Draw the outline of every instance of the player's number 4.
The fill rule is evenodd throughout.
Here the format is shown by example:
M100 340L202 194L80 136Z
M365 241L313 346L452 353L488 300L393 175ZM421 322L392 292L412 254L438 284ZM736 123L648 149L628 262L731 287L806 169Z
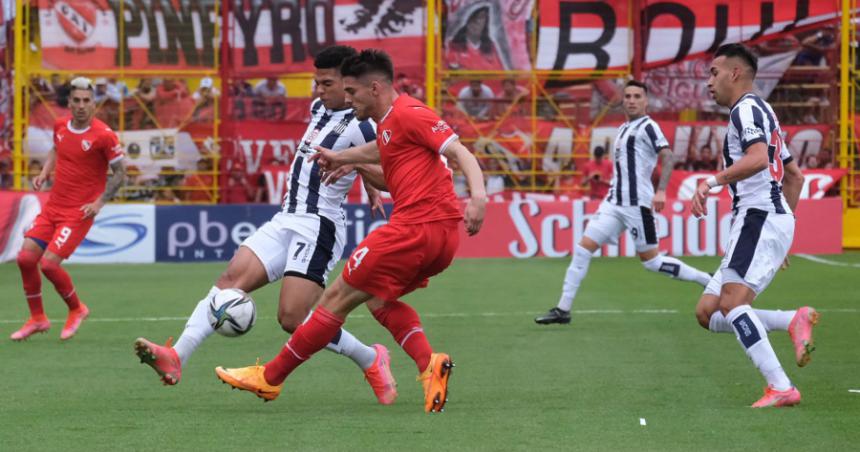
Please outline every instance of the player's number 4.
M350 272L355 270L359 266L366 255L369 251L369 248L365 246L361 248L354 251L350 259L352 261L352 265L350 265Z

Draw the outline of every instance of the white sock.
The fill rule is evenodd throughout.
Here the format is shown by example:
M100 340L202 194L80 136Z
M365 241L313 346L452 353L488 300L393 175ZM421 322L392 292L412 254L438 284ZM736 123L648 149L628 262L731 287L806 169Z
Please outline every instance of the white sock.
M563 285L562 294L558 303L557 307L565 311L570 311L575 297L581 282L587 273L592 255L592 253L577 243L574 249L574 254L567 269Z
M767 381L768 385L779 391L791 389L791 383L781 366L775 353L768 339L766 329L752 308L748 305L741 305L731 310L726 317L733 327L738 341L744 348L747 355Z
M376 358L376 350L364 344L343 328L341 328L339 334L331 341L326 345L327 349L334 352L348 357L354 361L362 370L366 370L372 366Z
M707 285L711 278L709 274L694 268L673 257L668 256L659 255L650 260L642 262L643 266L650 271L660 273L679 280L696 282L704 287Z
M180 359L183 367L187 360L202 343L208 337L215 332L209 323L208 312L210 300L221 290L217 287L213 286L205 298L199 301L187 322L183 332L173 347Z
M776 331L787 331L790 323L796 312L797 311L763 310L755 309L753 310L758 317L767 332ZM720 333L734 332L732 326L721 312L717 311L711 315L709 326L710 331Z

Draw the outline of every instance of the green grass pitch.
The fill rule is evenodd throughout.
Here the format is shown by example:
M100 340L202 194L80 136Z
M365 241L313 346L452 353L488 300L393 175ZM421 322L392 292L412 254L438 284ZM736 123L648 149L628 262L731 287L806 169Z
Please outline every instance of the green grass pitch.
M237 367L272 358L287 338L276 325L276 285L254 293L260 319L246 338L211 337L190 360L177 387L163 387L152 370L138 362L131 345L138 335L159 341L180 334L187 316L226 264L68 265L83 300L91 306L92 316L69 343L58 341L66 309L46 280L44 287L46 311L54 323L51 331L17 344L7 338L27 315L16 265L0 264L0 285L4 288L0 310L0 451L263 450L854 450L860 439L860 392L860 386L860 253L825 258L856 266L832 266L795 257L789 270L781 272L755 306L772 309L811 305L823 313L816 334L817 350L809 367L797 369L787 333L775 332L769 336L784 367L805 398L798 408L754 410L748 406L760 396L764 383L732 335L708 333L696 324L693 311L702 288L646 272L635 259L594 259L575 305L572 326L537 326L531 318L555 305L567 259L499 260L459 260L427 288L405 298L421 313L428 336L436 350L449 352L457 365L451 380L449 404L444 414L425 415L415 365L362 307L345 326L366 343L381 342L390 348L400 395L394 406L379 406L357 367L346 359L324 351L291 375L279 400L266 404L249 393L230 390L214 377L214 366ZM686 261L707 271L716 268L717 258L690 258Z

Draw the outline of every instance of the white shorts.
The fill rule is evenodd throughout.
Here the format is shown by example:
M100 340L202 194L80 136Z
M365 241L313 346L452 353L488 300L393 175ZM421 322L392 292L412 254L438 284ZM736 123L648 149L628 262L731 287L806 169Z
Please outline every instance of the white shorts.
M324 287L328 275L342 255L346 237L346 227L338 224L325 217L309 214L289 214L282 211L278 213L253 234L242 242L241 246L246 246L259 258L265 268L270 282L276 281L284 276L297 276L311 280Z
M655 221L650 208L639 206L620 206L604 201L599 207L597 211L587 224L584 235L601 245L608 243L616 243L618 237L625 229L629 230L634 239L636 251L639 253L656 248L658 244Z
M752 289L757 295L763 292L773 279L780 268L791 247L795 225L794 215L772 213L757 209L748 209L741 212L735 217L731 226L729 246L719 268L706 287L704 293L719 296L723 283L740 283Z

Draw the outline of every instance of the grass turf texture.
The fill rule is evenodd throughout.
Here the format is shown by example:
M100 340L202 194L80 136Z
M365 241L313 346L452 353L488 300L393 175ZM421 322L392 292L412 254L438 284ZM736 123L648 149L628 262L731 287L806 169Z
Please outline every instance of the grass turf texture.
M693 311L702 288L644 271L637 260L596 258L575 302L572 326L537 326L531 318L556 304L567 259L500 260L459 260L427 288L405 298L420 312L433 347L451 354L457 365L451 380L450 400L445 414L427 415L422 412L422 395L414 364L362 307L345 326L366 343L381 342L390 348L400 395L394 406L378 406L359 369L348 359L323 351L288 378L280 399L266 404L247 392L231 391L214 377L214 366L238 367L271 358L287 338L275 321L277 285L254 292L260 318L249 335L234 340L213 335L190 360L177 387L162 387L152 369L138 363L131 344L140 335L159 342L181 333L185 319L226 264L68 265L81 296L93 312L74 339L64 344L58 340L66 309L46 280L43 287L46 311L53 322L52 330L19 344L6 339L27 315L17 268L12 264L0 264L0 285L5 289L0 312L0 361L4 366L0 406L0 449L7 450L392 450L574 450L845 450L859 441L860 395L847 390L860 388L860 351L858 347L860 268L829 266L796 258L756 303L757 308L789 308L809 304L823 312L816 336L818 348L809 367L797 369L787 333L775 332L769 336L789 376L804 394L801 406L788 409L754 410L747 407L759 397L764 383L732 335L708 333L696 324ZM691 258L686 261L707 271L717 267L717 258ZM850 253L827 259L859 263L860 253Z

